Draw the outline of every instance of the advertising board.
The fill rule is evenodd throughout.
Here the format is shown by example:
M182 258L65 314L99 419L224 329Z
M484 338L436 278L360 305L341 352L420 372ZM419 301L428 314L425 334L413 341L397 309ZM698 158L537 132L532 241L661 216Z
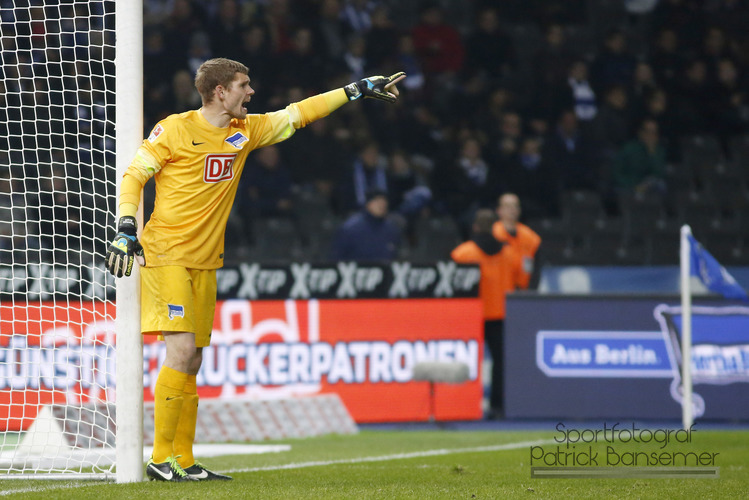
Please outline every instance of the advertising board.
M203 350L204 362L197 380L201 398L248 399L268 399L337 392L356 422L415 421L426 420L432 416L440 420L481 419L481 362L483 357L481 303L477 298L445 299L271 300L262 301L228 300L217 302L211 345ZM41 303L37 306L0 304L0 428L19 429L30 425L40 404L80 401L113 402L115 386L114 305L109 302ZM413 366L420 361L464 362L469 368L469 381L461 384L435 384L434 415L431 415L429 383L412 381ZM164 343L146 335L144 345L144 398L151 401L158 369L165 356Z

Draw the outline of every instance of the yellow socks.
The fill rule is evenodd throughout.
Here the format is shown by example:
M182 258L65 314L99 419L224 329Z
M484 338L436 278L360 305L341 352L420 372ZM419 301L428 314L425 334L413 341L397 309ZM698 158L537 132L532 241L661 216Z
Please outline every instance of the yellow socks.
M154 392L155 403L154 416L155 434L152 458L155 463L162 463L174 454L173 445L185 398L183 393L188 377L187 373L180 372L163 365L158 376Z
M195 436L198 407L198 397L196 389L196 375L188 375L183 391L183 403L180 417L173 443L174 454L180 464L184 469L195 464L193 452L193 444Z

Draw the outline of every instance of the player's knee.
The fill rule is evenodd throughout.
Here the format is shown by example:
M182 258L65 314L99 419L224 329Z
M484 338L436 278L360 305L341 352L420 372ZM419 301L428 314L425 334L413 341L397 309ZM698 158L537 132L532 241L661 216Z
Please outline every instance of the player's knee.
M202 365L203 353L203 347L198 347L200 348L196 348L190 364L190 373L195 373L196 375Z
M167 350L167 357L180 361L185 364L189 365L196 355L197 349L195 345L194 335L186 332L173 333L165 334L165 338Z

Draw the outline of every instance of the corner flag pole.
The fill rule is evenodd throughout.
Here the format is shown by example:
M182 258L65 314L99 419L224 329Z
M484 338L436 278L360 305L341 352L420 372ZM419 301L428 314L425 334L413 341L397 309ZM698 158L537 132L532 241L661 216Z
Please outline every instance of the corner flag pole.
M682 320L682 337L681 341L682 361L682 421L684 429L688 430L693 424L691 360L692 334L691 293L690 280L690 250L688 238L691 233L691 228L687 225L681 226L680 243L681 300Z

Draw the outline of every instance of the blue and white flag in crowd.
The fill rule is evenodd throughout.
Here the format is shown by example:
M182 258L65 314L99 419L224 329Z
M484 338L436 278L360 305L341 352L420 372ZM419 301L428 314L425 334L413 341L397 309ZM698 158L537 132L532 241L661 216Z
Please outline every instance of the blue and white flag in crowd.
M689 233L688 238L690 254L690 271L691 275L697 276L710 291L720 294L729 299L737 299L749 301L749 297L746 292L717 260Z

